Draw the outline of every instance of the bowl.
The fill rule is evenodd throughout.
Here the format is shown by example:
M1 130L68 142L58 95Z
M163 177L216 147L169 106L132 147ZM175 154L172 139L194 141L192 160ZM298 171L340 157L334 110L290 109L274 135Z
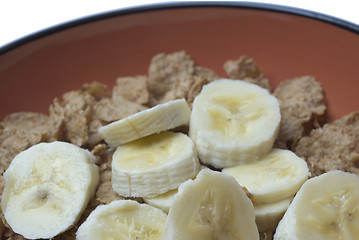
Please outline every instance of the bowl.
M14 42L0 49L0 80L2 84L0 99L1 104L0 119L13 112L24 111L48 113L49 107L55 97L61 97L63 93L81 88L83 84L95 81L102 82L110 87L114 86L118 77L125 76L147 75L150 62L153 56L159 53L171 53L184 50L196 61L197 65L214 70L217 75L226 77L223 65L228 59L237 59L242 55L247 55L255 60L274 88L284 80L311 74L323 85L327 100L329 120L337 119L358 109L359 51L359 26L318 13L292 8L266 4L239 2L189 2L185 3L168 3L116 10L80 19L39 32ZM7 129L4 123L0 123L2 134L0 172L4 171L17 153L41 141L64 140L92 151L100 159L97 163L100 169L100 182L97 186L96 197L91 201L75 226L53 239L74 239L78 228L95 206L101 203L108 203L120 198L113 189L111 182L117 180L112 177L111 167L112 155L117 142L110 149L104 144L97 128L112 120L95 119L87 120L89 113L101 109L102 102L114 106L110 98L104 98L94 104L93 109L88 108L79 110L75 103L66 105L66 110L62 109L59 104L54 103L50 120L42 116L23 118L29 125L17 131L16 118L6 118L7 122L15 125ZM335 138L336 149L340 149L338 159L345 155L347 161L358 161L357 151L346 154L341 147L353 138L341 138ZM262 223L257 221L258 229L263 233L269 230L269 238L281 216L277 215L269 227L267 215ZM36 198L47 199L46 187L41 186ZM54 174L54 182L62 171L55 172L56 167L46 166L46 171ZM8 229L2 234L3 224L0 220L0 235L14 234ZM290 192L291 196L287 195L283 196L285 205L289 203L294 192ZM103 116L111 115L113 109L104 108ZM325 149L330 148L316 143L313 148ZM277 198L267 205L284 203ZM278 144L294 145L292 139ZM218 155L222 157L227 148L221 148ZM271 149L271 144L261 143L261 151L268 145ZM0 191L4 183L5 174L0 180ZM190 163L195 162L196 156L190 156ZM349 151L354 148L356 144L348 144ZM130 181L137 180L124 172ZM177 129L177 131L188 131L187 127ZM141 136L136 126L132 126L139 136ZM304 160L298 159L305 170ZM304 171L304 181L309 173ZM35 131L31 133L31 126L35 126ZM202 164L204 159L198 154ZM134 121L127 121L131 126ZM195 152L200 149L197 144ZM143 106L136 105L140 110ZM275 125L272 132L276 132Z
M223 63L229 59L235 59L244 54L254 58L274 87L284 80L303 75L312 75L323 85L327 99L329 118L335 119L358 109L359 67L359 26L336 18L314 12L293 8L267 4L239 2L188 2L157 4L116 10L83 18L47 29L6 45L0 49L0 79L2 87L0 97L1 106L0 115L1 120L7 114L18 111L46 112L54 97L59 97L66 91L78 89L85 83L96 81L112 86L118 76L133 76L147 73L150 60L155 55L162 52L167 53L184 50L193 57L197 64L212 69L220 76L224 76Z

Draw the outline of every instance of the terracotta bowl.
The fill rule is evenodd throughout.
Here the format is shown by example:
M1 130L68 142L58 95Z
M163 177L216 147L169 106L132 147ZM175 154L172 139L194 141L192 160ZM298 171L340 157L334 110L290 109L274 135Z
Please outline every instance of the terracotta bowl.
M267 4L243 3L227 3L214 2L210 3L198 3L164 4L117 10L81 19L39 32L10 44L0 49L0 73L1 89L0 100L1 104L0 115L1 120L6 114L17 111L38 111L46 113L54 97L58 97L67 91L80 88L83 83L99 81L112 86L118 76L133 76L146 73L151 57L160 52L170 53L175 51L184 50L194 58L198 65L213 69L218 74L224 77L223 64L227 59L237 59L240 55L245 54L255 59L274 87L281 81L298 76L311 75L323 84L328 102L330 118L335 119L355 110L359 110L359 26L331 17L313 12Z

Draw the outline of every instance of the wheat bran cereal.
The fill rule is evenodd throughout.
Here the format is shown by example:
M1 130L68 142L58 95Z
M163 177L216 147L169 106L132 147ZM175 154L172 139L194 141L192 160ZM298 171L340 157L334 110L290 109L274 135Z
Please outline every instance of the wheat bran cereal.
M182 51L171 54L158 54L152 58L149 68L149 75L147 85L150 92L150 98L149 105L153 106L157 104L181 98L185 98L190 105L201 90L202 86L220 77L211 70L200 66L196 66L194 60L186 52Z
M113 94L112 96L115 102L120 102L123 98L131 102L136 103L143 105L146 105L149 101L149 93L147 87L147 76L136 76L134 77L121 77L116 80L116 84L113 89ZM122 98L118 101L117 99L118 97Z
M325 120L326 106L324 93L320 83L318 83L314 77L308 76L303 76L281 82L274 91L274 95L278 100L280 104L281 116L281 122L279 134L275 145L277 147L289 149L294 149L301 137L308 135L313 128L317 128L321 126Z
M7 168L12 160L17 154L33 145L43 141L47 141L52 140L53 131L56 129L53 127L49 117L45 115L40 113L23 112L19 112L8 115L0 124L0 153L1 157L0 166L0 172L3 173Z
M310 136L304 137L300 139L298 145L295 150L296 154L306 159L309 168L313 176L317 176L328 171L337 169L353 173L359 175L359 112L353 112L331 123L326 124L321 128L316 129L311 132Z
M234 79L239 79L258 85L271 91L272 88L267 78L265 78L261 70L253 59L245 55L241 55L237 60L229 60L224 63L223 67L225 71L229 78Z
M167 55L163 53L155 56L151 60L148 72L148 89L150 92L150 106L153 106L163 102L162 99L166 94L168 92L172 90L175 86L179 80L178 78L191 76L194 72L195 68L194 62L189 55L188 55L183 51Z

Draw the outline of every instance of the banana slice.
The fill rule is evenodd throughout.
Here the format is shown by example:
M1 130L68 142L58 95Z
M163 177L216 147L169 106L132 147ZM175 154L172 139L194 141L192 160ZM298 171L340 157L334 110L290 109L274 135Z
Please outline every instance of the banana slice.
M282 240L305 240L309 239L322 240L358 239L359 235L359 177L356 175L335 170L310 179L305 183L294 198L279 224L273 239Z
M254 206L254 211L256 219L256 223L259 231L262 232L274 232L279 222L292 201L293 197L291 197L271 203L266 203L255 205Z
M7 222L16 233L20 234L28 239L48 238L52 238L68 229L77 221L92 197L99 181L99 174L98 167L94 164L96 160L94 156L89 152L69 143L61 142L53 142L51 143L41 143L30 148L22 152L16 156L4 174L5 186L2 197L2 210Z
M188 103L183 99L178 99L161 104L149 109L144 110L128 117L99 128L99 133L102 135L109 146L114 148L122 144L156 133L174 128L189 123L190 115L190 109Z
M117 200L105 205L101 205L96 208L79 228L76 234L76 240L83 240L115 239L128 240L141 239L160 240L162 235L163 230L166 221L167 215L157 208L144 204L139 204L138 202L131 200Z
M156 207L160 209L167 214L168 214L173 199L178 190L179 189L175 189L159 195L153 198L143 198L144 202L151 206Z
M252 200L255 204L264 203L271 203L293 196L300 188L310 175L306 162L289 150L273 149L270 153L251 164L241 165L222 169L222 172L232 176L237 180L239 184L247 188L252 195Z
M190 122L189 135L194 142L200 159L203 162L218 168L228 167L253 161L268 153L271 149L278 133L281 115L278 100L266 90L256 85L239 80L220 79L212 82L203 87L202 91L195 99L193 104Z
M112 186L115 192L122 196L129 197L153 197L171 190L178 188L179 185L185 181L196 176L200 168L199 162L192 140L184 134L180 133L166 132L158 134L154 134L126 144L119 146L113 155L112 166Z
M184 239L188 240L229 239L247 239L245 240L259 239L258 230L255 223L254 209L252 203L235 179L222 173L209 170L201 170L195 180L189 180L182 184L174 198L168 215L162 240L180 240Z
M143 198L144 202L150 205L158 208L165 212L167 215L168 213L173 199L175 195L178 191L178 189L175 189L159 195L152 198ZM204 170L205 169L209 169L209 168L203 165L200 166L200 171Z

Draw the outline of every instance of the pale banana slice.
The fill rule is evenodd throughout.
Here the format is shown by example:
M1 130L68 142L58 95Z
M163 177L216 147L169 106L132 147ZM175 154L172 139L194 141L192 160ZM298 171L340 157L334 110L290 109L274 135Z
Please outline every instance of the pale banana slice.
M291 197L271 203L266 203L255 205L254 206L254 211L256 219L256 223L259 231L262 232L274 232L279 222L280 221L291 202L293 198L294 197Z
M2 197L2 209L7 223L11 226L12 230L28 239L48 238L52 238L70 228L78 220L94 193L99 181L99 173L98 168L95 164L96 159L90 152L69 143L61 142L54 142L50 143L41 143L30 148L22 152L16 156L4 174L5 186Z
M201 170L195 180L188 180L180 186L178 191L173 200L167 219L162 240L193 240L224 239L228 240L243 239L250 240L259 238L258 230L255 223L254 209L252 203L240 186L234 178L219 172L208 170Z
M201 161L217 168L229 167L239 164L248 163L258 159L268 153L271 149L278 133L281 116L279 106L278 100L266 90L258 86L244 81L238 80L221 79L212 82L205 86L200 93L194 100L190 121L189 136L193 139Z
M113 155L112 166L112 184L113 190L122 196L129 197L153 197L171 190L178 188L179 185L185 181L196 176L200 168L199 161L192 141L187 135L180 133L175 133L166 131L159 134L154 134L123 145L119 146Z
M239 184L247 188L252 195L251 199L255 204L264 203L270 203L293 196L300 188L310 175L306 162L289 150L273 149L270 153L258 160L250 164L236 166L222 169L222 172L232 176L237 180Z
M156 196L152 198L143 198L144 202L150 205L158 208L165 212L167 215L168 213L173 199L175 195L178 191L178 189L174 189L162 194ZM204 170L205 169L209 169L209 168L203 165L200 166L200 171Z
M358 239L359 235L359 177L356 175L339 171L332 171L310 179L305 183L294 198L279 224L273 239L280 240L306 240L310 239L321 240L331 240Z
M146 204L139 204L138 202L131 200L117 200L105 205L101 205L96 208L79 228L76 234L76 240L93 240L110 239L133 240L137 239L160 240L162 235L163 230L166 221L167 215L159 209L150 206Z
M144 202L151 206L156 207L160 209L165 213L168 214L173 199L178 190L179 189L175 189L159 195L152 198L143 198Z
M156 133L174 128L189 123L190 115L191 112L188 103L183 99L178 99L162 104L156 106L142 111L125 118L109 124L100 128L99 132L110 146L114 148L122 144Z

